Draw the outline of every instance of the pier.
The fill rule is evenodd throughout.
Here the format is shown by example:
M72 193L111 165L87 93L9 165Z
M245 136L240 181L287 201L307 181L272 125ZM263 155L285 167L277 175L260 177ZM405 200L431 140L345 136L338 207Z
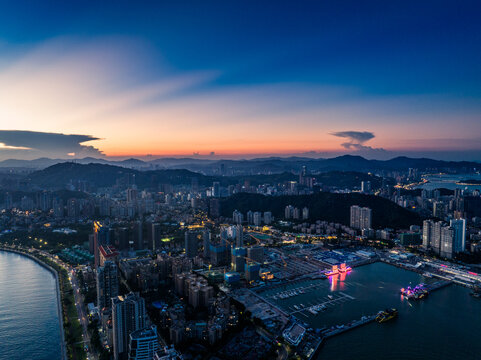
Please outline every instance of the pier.
M426 285L426 289L430 292L443 288L452 284L452 281L445 280L441 280L434 283Z
M374 321L376 317L376 315L371 315L369 316L364 316L360 319L347 324L338 326L327 330L323 333L324 338L329 338L343 333L364 325L370 323Z
M337 305L337 304L345 302L350 300L354 300L355 298L349 295L342 292L337 293L339 294L335 293L329 299L328 295L323 298L319 298L320 302L308 302L308 306L303 307L299 305L300 309L293 310L289 305L290 315L292 315L313 309L314 310L317 308L321 311L328 308L328 307Z

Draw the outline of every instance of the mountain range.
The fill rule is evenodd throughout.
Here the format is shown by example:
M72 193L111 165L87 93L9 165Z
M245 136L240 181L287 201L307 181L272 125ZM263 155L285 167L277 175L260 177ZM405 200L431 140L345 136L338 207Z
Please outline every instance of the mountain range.
M284 158L280 157L257 158L246 160L216 160L189 158L160 158L147 161L133 158L119 161L90 157L68 161L79 164L87 164L91 163L113 165L126 168L141 170L183 169L210 175L227 175L231 176L240 175L277 174L288 172L298 173L303 166L314 173L333 171L379 172L386 171L406 171L410 168L416 168L422 171L438 171L467 173L477 171L481 168L481 163L464 161L446 161L421 158L398 157L388 160L369 160L359 156L346 155L338 157L328 158L289 157ZM39 158L34 160L22 160L12 159L0 161L0 168L9 169L17 169L36 170L43 169L68 160L62 159Z
M141 188L153 188L161 184L190 185L194 182L204 186L212 186L213 182L217 181L223 186L240 184L256 186L263 184L281 184L298 179L298 175L291 172L287 172L272 174L242 175L232 176L206 175L184 169L141 170L118 166L97 163L83 164L65 162L56 164L44 169L32 172L19 178L25 183L41 189L64 189L75 182L83 182L95 187L108 187L118 184L129 184L134 183ZM374 188L380 188L383 179L372 174L350 171L328 171L316 175L317 182L325 187L342 189L359 187L362 181L370 181ZM391 178L383 180L391 182Z

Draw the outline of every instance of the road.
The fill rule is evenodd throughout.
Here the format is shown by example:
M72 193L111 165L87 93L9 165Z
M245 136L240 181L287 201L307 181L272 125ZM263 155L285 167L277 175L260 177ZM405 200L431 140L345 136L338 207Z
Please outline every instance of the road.
M88 348L87 355L88 360L98 360L98 354L94 350L90 342L90 338L88 330L88 324L89 322L87 313L85 307L83 296L81 292L80 286L74 269L62 261L56 258L49 253L42 251L41 254L47 257L58 265L64 268L68 273L72 288L77 311L80 324L81 324L83 333L83 341L84 345Z
M84 301L78 281L77 277L74 270L70 270L69 276L72 286L75 301L80 323L82 325L84 342L88 347L88 351L87 351L89 359L97 360L98 356L91 345L90 341L90 337L88 331L88 314L86 313Z

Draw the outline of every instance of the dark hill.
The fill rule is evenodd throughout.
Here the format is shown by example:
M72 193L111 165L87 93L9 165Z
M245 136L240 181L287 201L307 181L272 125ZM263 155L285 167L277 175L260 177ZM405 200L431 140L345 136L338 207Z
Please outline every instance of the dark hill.
M43 188L51 188L49 189L63 188L72 181L85 181L96 187L102 187L113 186L119 181L126 181L127 177L131 177L140 188L155 186L162 183L179 184L191 184L193 178L197 178L200 184L212 184L215 178L206 176L186 170L168 170L140 171L123 167L103 164L88 164L84 165L70 162L66 162L51 166L43 170L37 171L29 175L29 177L32 183Z
M372 209L372 224L374 228L382 228L389 227L397 229L407 228L411 225L415 224L420 225L422 221L421 217L417 214L399 206L389 200L377 196L365 195L357 193L342 194L322 192L314 195L286 196L267 196L247 193L237 194L223 200L221 204L221 214L226 217L231 217L233 211L237 209L245 214L248 210L257 211L272 211L273 215L278 219L284 217L284 210L286 205L292 205L299 208L308 207L310 214L310 221L321 220L349 225L350 217L350 206L355 205L366 206Z

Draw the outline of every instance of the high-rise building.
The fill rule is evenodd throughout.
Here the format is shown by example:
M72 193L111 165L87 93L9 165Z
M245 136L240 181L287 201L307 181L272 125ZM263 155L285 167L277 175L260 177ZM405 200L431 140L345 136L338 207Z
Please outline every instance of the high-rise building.
M255 226L260 226L262 222L262 213L260 212L254 212L253 217L253 222Z
M210 198L209 207L209 213L210 217L215 218L213 219L220 217L220 203L219 199L215 198L211 199Z
M135 204L137 202L138 192L136 188L135 187L127 189L127 203L131 204Z
M146 327L146 317L145 302L143 298L138 295L130 292L128 295L112 298L112 318L113 338L114 360L126 359L128 353L129 337L132 332L142 329Z
M354 229L362 230L371 228L372 218L372 212L370 208L357 206L358 205L353 205L350 209L350 227Z
M231 267L233 271L238 272L242 272L245 270L246 256L246 249L242 247L237 247L232 250L231 261Z
M142 221L137 221L133 223L133 243L135 250L140 250L144 249L143 238L143 225Z
M431 234L432 230L432 223L434 223L430 220L424 220L423 223L423 228L422 239L423 247L424 249L428 249L430 245Z
M454 250L453 248L454 253L457 253L465 251L466 245L466 220L464 219L454 219L450 221L450 225L454 230Z
M241 225L236 225L235 237L235 241L236 247L243 247L244 245L244 239L243 226Z
M242 224L244 218L243 214L239 211L238 210L234 210L233 215L233 222L237 224Z
M260 246L254 246L247 248L247 258L252 261L262 264L264 261L264 248Z
M293 218L294 212L294 207L291 205L287 205L285 208L285 219L289 219Z
M270 212L264 212L264 222L266 225L270 225L272 222L272 212L268 211Z
M154 356L159 350L159 344L157 334L157 329L155 325L138 330L131 333L129 337L129 355L128 360L152 360Z
M430 250L443 257L452 258L457 253L464 251L465 247L466 227L465 219L458 219L456 220L452 220L449 226L446 225L441 221L436 222L432 220L425 220L423 223L423 249Z
M103 225L99 221L95 221L93 225L93 231L94 229L93 236L94 258L95 266L97 269L100 264L100 258L99 247L103 245L110 245L110 235L111 233L109 228Z
M361 184L361 192L366 194L371 192L371 182L369 181L362 181Z
M441 228L440 247L439 255L446 258L451 259L453 256L454 252L455 232L454 228L446 226L445 226Z
M119 254L117 250L113 246L109 245L100 245L99 248L99 266L103 266L106 261L116 262L119 256Z
M103 266L100 266L97 270L97 279L96 283L97 289L97 306L99 311L106 307L110 308L111 304L111 299L119 295L118 269L116 264L110 261L106 261Z
M198 244L197 233L192 231L187 231L185 234L185 247L184 245L186 257L191 258L193 258L197 256L198 248Z
M302 210L302 219L305 220L309 219L309 209L306 207L305 206Z
M203 256L206 260L209 257L210 253L211 234L210 230L209 229L205 229L203 232L202 236L203 238Z
M220 197L220 183L218 182L213 182L212 191L212 196L215 197Z
M152 242L153 243L149 244L149 248L154 251L160 246L161 240L161 227L159 223L152 223Z
M253 262L249 263L247 263L245 267L245 277L248 282L259 280L260 276L259 274L260 272L260 264Z
M250 226L251 223L252 225L254 221L253 216L254 218L254 214L250 209L247 213L247 221Z

